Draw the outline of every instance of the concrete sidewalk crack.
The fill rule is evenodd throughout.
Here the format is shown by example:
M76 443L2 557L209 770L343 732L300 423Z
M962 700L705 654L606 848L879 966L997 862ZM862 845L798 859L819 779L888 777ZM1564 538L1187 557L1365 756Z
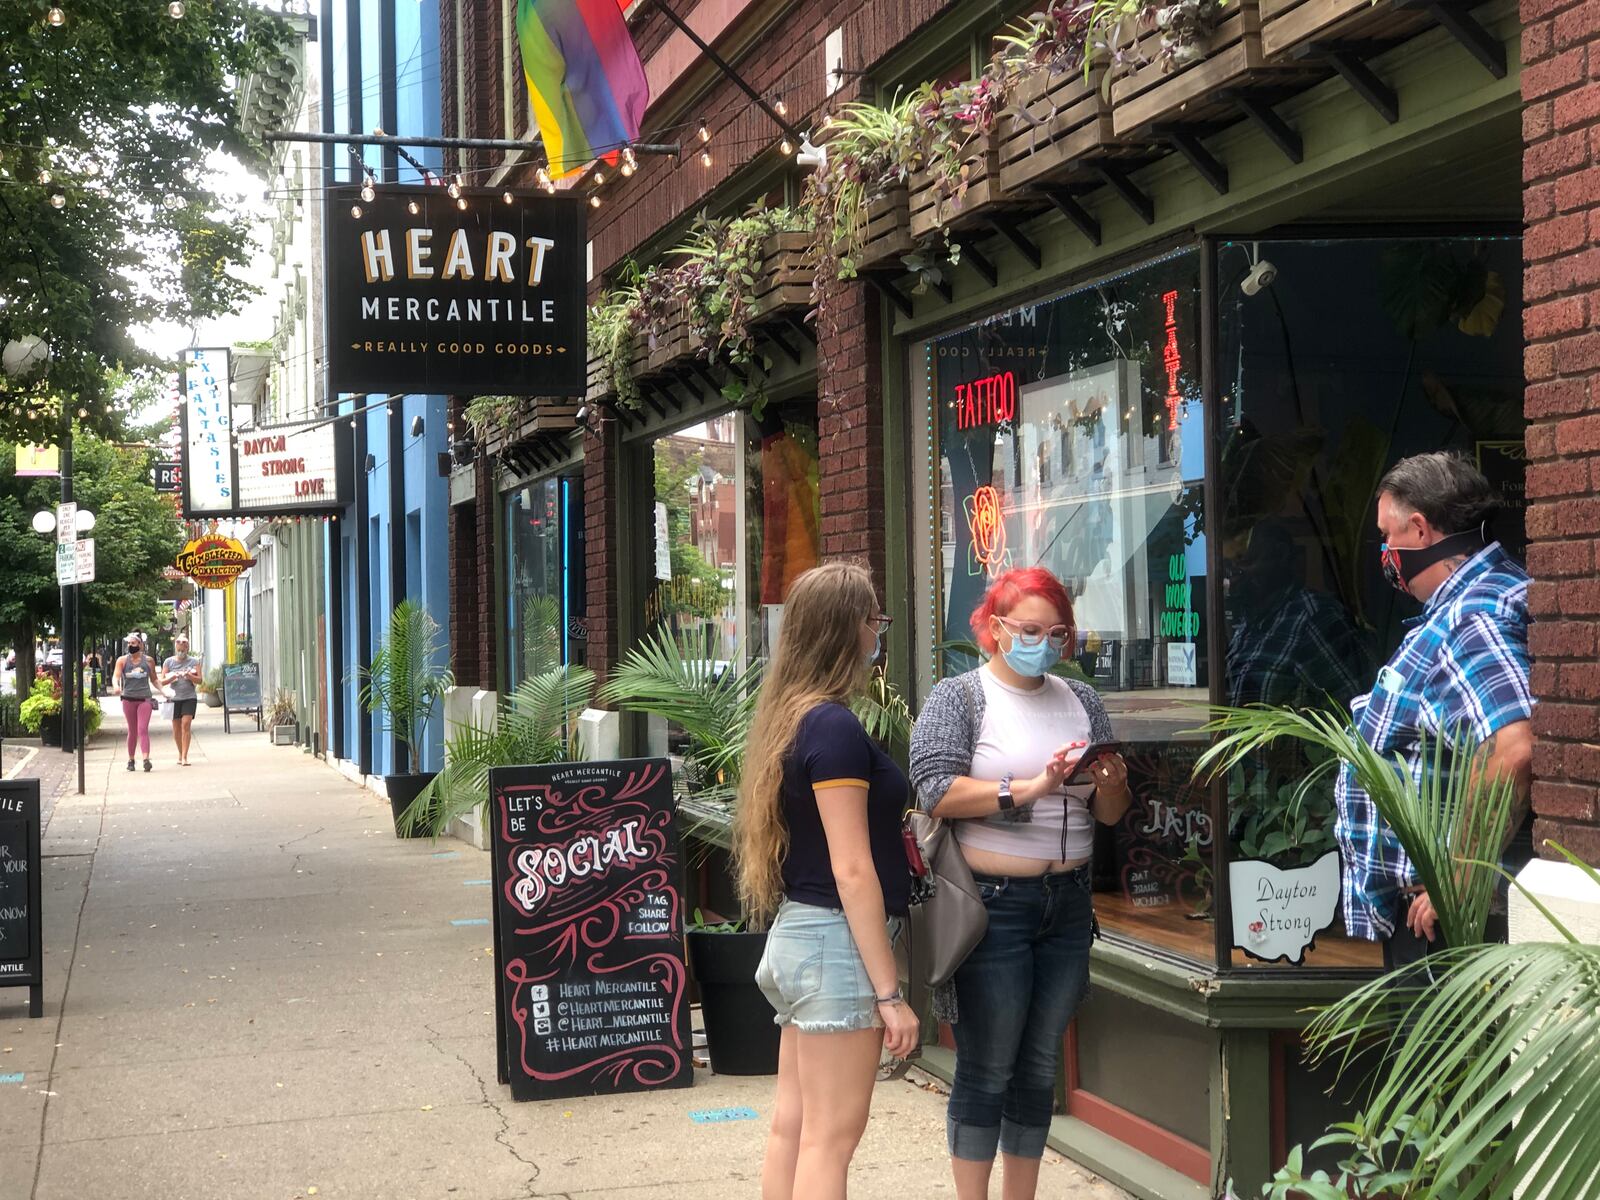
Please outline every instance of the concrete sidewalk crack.
M528 1174L523 1186L525 1196L532 1200L537 1196L536 1184L542 1170L537 1163L523 1155L510 1140L510 1124L503 1110L499 1099L491 1095L488 1083L473 1064L457 1052L446 1049L440 1044L444 1036L424 1022L423 1027L429 1035L428 1044L440 1054L454 1059L464 1067L478 1085L484 1106L493 1112L500 1125L494 1140L505 1148L512 1158L527 1170Z
M279 844L280 852L289 853L289 847L297 843L325 832L326 825ZM299 871L303 854L296 853L291 864L291 874Z

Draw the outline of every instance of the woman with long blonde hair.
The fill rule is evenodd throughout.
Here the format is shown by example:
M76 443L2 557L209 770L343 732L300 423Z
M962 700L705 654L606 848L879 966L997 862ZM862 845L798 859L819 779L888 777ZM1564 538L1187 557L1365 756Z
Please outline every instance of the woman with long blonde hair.
M749 740L735 824L738 887L748 917L772 922L757 978L782 1028L776 1105L762 1175L762 1200L842 1200L846 1195L848 1166L866 1125L881 1050L905 1058L916 1046L919 1023L900 993L892 943L907 912L909 876L900 830L909 789L902 771L868 736L848 703L863 690L890 619L881 615L870 574L859 564L835 561L799 575L786 597L778 646L766 672Z

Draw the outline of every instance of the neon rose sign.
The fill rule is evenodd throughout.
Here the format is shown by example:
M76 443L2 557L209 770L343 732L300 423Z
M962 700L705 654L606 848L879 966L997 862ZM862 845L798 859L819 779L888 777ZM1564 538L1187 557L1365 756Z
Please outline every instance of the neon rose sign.
M977 488L964 502L964 508L970 531L969 574L997 575L1009 562L1010 557L1006 542L1002 495L992 485L984 485Z

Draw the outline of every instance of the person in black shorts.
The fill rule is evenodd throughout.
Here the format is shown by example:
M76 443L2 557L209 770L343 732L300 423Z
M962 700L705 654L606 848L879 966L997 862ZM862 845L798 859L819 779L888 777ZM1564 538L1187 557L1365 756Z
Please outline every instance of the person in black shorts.
M172 724L179 765L190 765L188 756L192 738L192 724L197 708L196 683L202 678L202 663L189 655L189 644L186 635L180 633L174 640L174 654L163 662L158 682L171 693L173 704Z

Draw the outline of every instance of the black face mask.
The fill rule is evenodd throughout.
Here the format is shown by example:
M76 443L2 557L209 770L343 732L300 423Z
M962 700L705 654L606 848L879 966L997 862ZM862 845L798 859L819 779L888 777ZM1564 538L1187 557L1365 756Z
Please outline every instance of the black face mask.
M1381 548L1381 560L1384 577L1397 590L1409 594L1409 582L1432 565L1450 558L1473 553L1488 543L1487 523L1478 528L1449 535L1429 547L1403 549L1383 544Z

